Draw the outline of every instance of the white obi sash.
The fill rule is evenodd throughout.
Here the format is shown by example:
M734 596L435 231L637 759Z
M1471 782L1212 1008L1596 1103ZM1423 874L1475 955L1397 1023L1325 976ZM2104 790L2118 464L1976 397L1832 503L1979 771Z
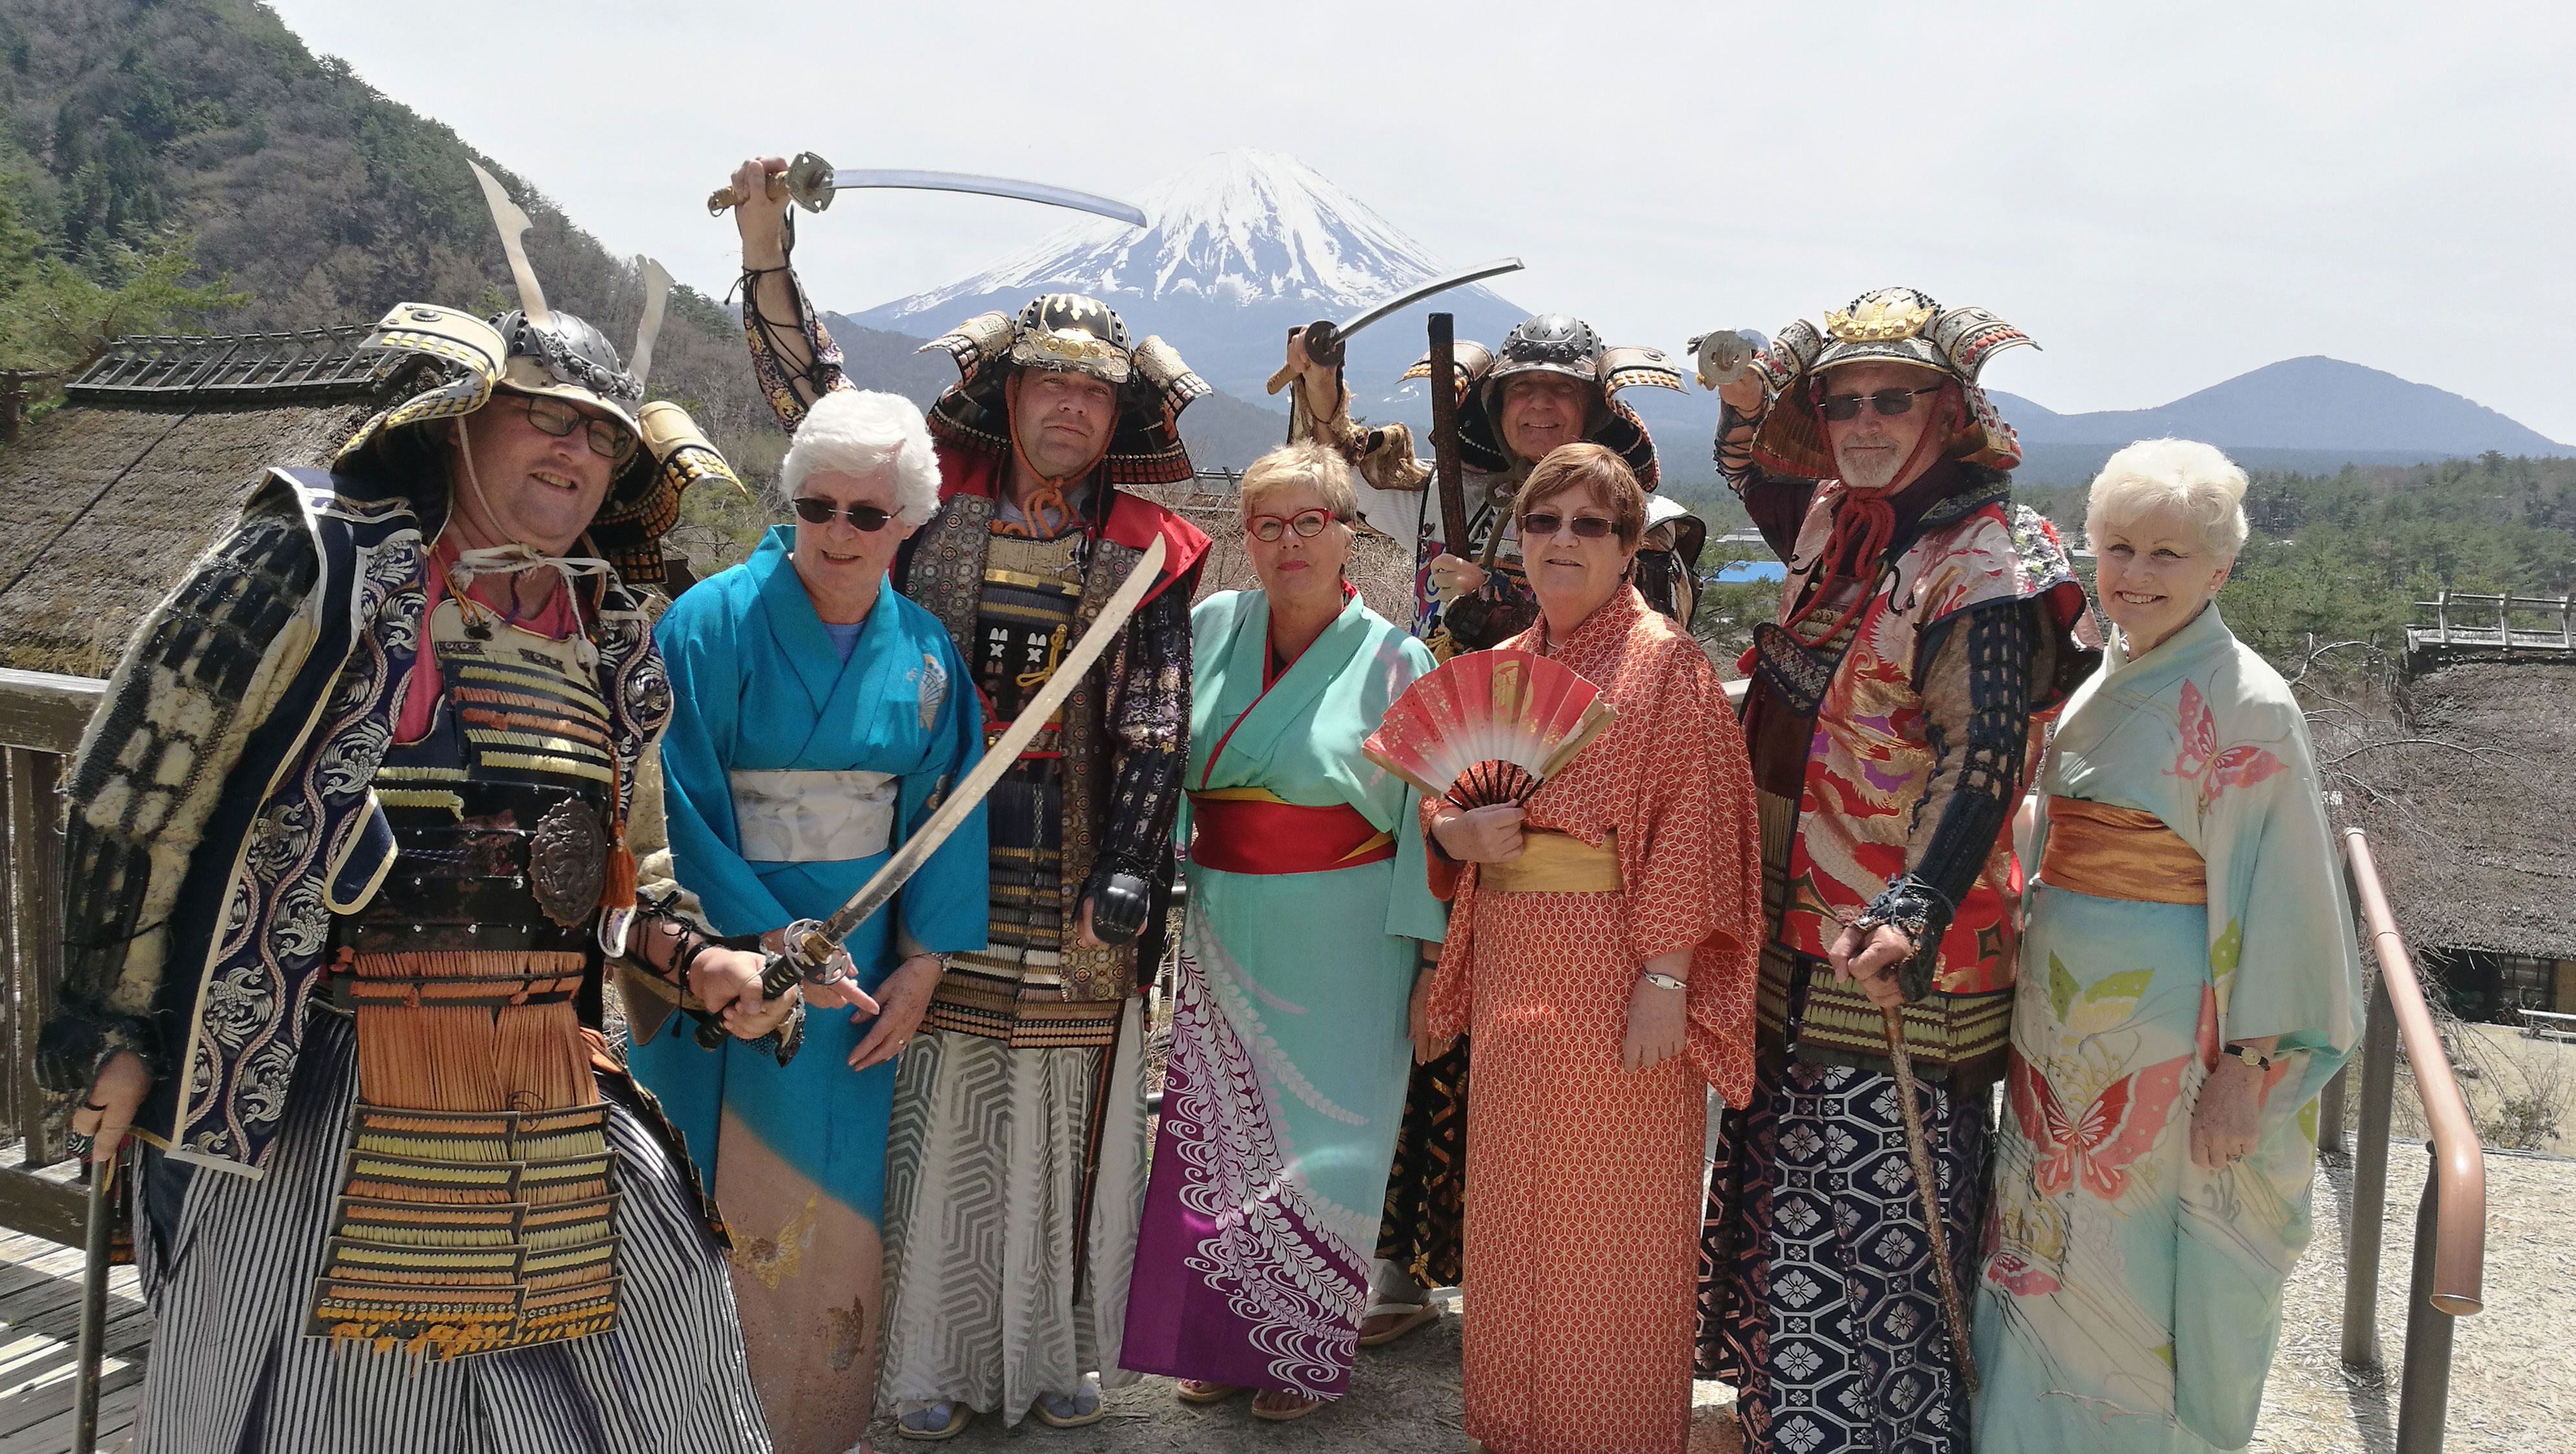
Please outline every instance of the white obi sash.
M898 782L893 774L863 770L735 770L728 773L741 857L750 862L812 863L855 860L883 853L889 849L898 801Z

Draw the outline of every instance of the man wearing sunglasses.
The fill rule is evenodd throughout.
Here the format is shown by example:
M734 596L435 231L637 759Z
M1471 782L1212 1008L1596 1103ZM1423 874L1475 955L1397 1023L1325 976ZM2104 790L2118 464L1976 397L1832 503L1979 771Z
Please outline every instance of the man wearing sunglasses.
M1943 308L1914 289L1890 288L1786 330L1721 392L1720 468L1787 567L1778 620L1756 628L1744 715L1761 820L1767 931L1757 1003L1758 1071L1750 1105L1727 1112L1703 1249L1700 1374L1735 1384L1749 1443L1833 1454L1860 1450L1963 1451L1970 1428L1933 1252L1888 1069L1884 1007L1901 1006L1955 1283L1968 1287L1982 1219L1988 1095L2009 1050L2018 879L2005 829L2041 743L2033 723L2053 712L2097 657L2074 637L2085 603L2052 527L2009 495L2018 446L1976 382L1989 356L2028 339L1981 308Z
M326 469L272 469L229 530L137 632L68 781L64 984L38 1050L39 1078L75 1100L74 1149L108 1160L130 1127L148 1146L133 1167L134 1244L157 1321L134 1436L143 1452L292 1446L326 1452L449 1447L475 1428L490 1447L533 1448L575 1427L598 1450L770 1449L734 1314L720 1228L658 1110L602 1047L602 969L620 959L734 1034L786 1050L799 997L762 1000L760 955L711 942L636 895L627 829L672 700L632 582L660 580L658 537L690 479L731 474L675 404L652 403L599 331L564 312L493 319L407 302L386 315L369 345L416 355L424 384L364 425Z
M895 555L891 579L949 630L981 697L988 735L1004 730L1156 537L1168 547L1162 574L1120 638L987 800L991 892L988 948L953 955L912 1044L898 1062L886 1202L889 1288L881 1387L906 1438L950 1438L980 1410L1067 1427L1104 1418L1098 1373L1116 1380L1127 1288L1143 1201L1145 1138L1137 965L1159 961L1191 697L1190 601L1208 538L1177 516L1115 485L1179 482L1192 474L1175 420L1207 388L1158 337L1133 342L1118 315L1088 296L1048 293L1012 316L984 313L938 339L962 375L928 411L941 474L939 511ZM850 387L835 347L790 269L783 207L741 206L746 333L761 386L791 433L822 395ZM735 177L738 195L760 196L775 159L748 161Z

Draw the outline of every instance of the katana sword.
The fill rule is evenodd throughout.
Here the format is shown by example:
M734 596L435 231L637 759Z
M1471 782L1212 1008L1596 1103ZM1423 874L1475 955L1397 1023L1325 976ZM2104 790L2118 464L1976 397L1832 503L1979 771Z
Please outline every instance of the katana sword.
M76 1338L74 1454L92 1454L96 1447L104 1347L105 1316L114 1214L113 1192L116 1174L123 1159L121 1144L107 1161L90 1161L86 1201L84 1272Z
M899 169L836 169L816 152L799 154L785 170L770 173L767 194L770 200L790 200L812 213L827 210L838 190L869 188L936 190L1003 197L1089 212L1142 228L1149 225L1146 215L1134 205L1119 200L1043 183L940 171ZM719 215L744 201L730 184L708 198L709 215Z
M1525 265L1519 257L1504 257L1440 277L1377 304L1341 324L1322 319L1303 327L1300 335L1310 362L1336 368L1344 361L1344 345L1351 336L1409 306L1455 288L1522 269ZM1275 394L1288 382L1292 371L1285 366L1267 382L1267 392Z
M763 998L775 998L799 980L820 972L851 932L886 904L968 816L1013 765L1112 642L1158 576L1166 556L1166 543L1158 537L1046 682L921 828L912 834L844 905L825 920L799 919L784 929L782 951L771 958L763 973Z

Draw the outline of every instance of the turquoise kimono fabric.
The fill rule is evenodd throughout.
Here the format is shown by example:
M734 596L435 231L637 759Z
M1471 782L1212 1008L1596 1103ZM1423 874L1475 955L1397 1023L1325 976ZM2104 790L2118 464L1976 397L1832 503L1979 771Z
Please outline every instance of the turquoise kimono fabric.
M677 705L662 743L666 820L676 875L721 935L751 934L837 910L887 858L885 853L839 862L751 862L741 856L728 772L760 769L873 770L900 777L894 844L918 827L981 755L981 714L964 665L939 621L884 583L846 664L838 655L788 557L794 529L778 526L748 561L707 579L677 599L656 625ZM854 1074L846 1061L873 1022L837 1007L810 1011L802 1051L784 1068L753 1047L728 1039L714 1052L697 1047L688 1017L672 1016L658 1037L631 1050L634 1072L660 1099L711 1186L717 1186L718 1119L727 1111L785 1161L871 1223L882 1223L886 1148L896 1065L890 1060ZM987 882L985 818L979 809L936 851L891 905L860 925L845 942L863 986L872 991L898 963L890 912L919 947L944 953L985 947Z
M2119 641L2066 708L2041 774L2040 793L2151 812L2205 860L2207 904L2140 902L2082 894L2040 880L2031 891L2016 1001L2006 1127L1998 1138L1994 1208L1973 1333L1983 1384L1973 1415L1979 1454L2082 1449L2113 1454L2200 1454L2249 1444L2278 1334L2282 1285L2309 1238L2318 1094L2352 1048L2360 1028L2360 975L2354 925L2300 707L2278 673L2230 634L2214 605L2136 661ZM2278 1036L2252 1156L2214 1169L2192 1163L2188 1136L2199 1089L2225 1041Z
M1394 841L1395 856L1357 866L1298 873L1235 873L1189 863L1189 922L1175 999L1166 1092L1128 1307L1123 1367L1335 1398L1346 1385L1412 1060L1406 1013L1422 941L1444 937L1447 907L1430 894L1414 790L1360 753L1391 701L1434 665L1427 649L1356 600L1264 691L1270 610L1261 591L1217 594L1195 607L1189 792L1256 787L1294 805L1347 806Z

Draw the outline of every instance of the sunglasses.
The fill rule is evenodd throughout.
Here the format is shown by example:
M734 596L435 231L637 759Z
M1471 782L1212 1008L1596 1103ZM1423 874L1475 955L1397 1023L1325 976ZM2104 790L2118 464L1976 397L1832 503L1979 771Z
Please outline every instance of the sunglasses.
M1562 528L1570 529L1578 538L1599 539L1613 532L1615 521L1597 516L1576 516L1568 518L1551 512L1541 512L1524 515L1521 520L1521 533L1527 539L1543 539L1552 537Z
M1940 393L1940 386L1915 389L1892 388L1880 390L1868 395L1852 394L1824 395L1817 402L1823 419L1836 422L1848 421L1856 417L1865 398L1879 416L1894 417L1904 415L1911 411L1915 397Z
M837 516L845 517L851 526L859 531L872 533L881 529L894 518L893 513L871 505L854 505L843 508L821 499L803 497L792 500L792 507L799 519L806 523L819 526L826 525Z
M541 432L556 438L570 437L577 429L586 429L587 443L592 452L621 466L632 458L638 446L635 436L620 425L588 415L567 405L530 397L521 400L528 422Z
M1285 532L1293 530L1299 538L1311 538L1321 533L1325 527L1336 520L1328 510L1315 508L1299 512L1295 516L1285 518L1274 515L1256 515L1246 521L1246 530L1255 538L1266 543L1278 541Z

